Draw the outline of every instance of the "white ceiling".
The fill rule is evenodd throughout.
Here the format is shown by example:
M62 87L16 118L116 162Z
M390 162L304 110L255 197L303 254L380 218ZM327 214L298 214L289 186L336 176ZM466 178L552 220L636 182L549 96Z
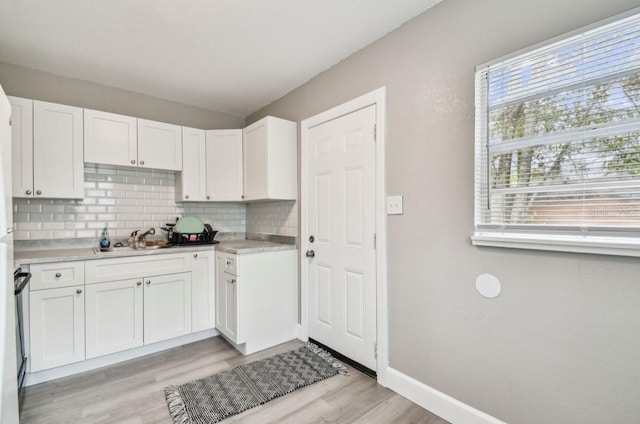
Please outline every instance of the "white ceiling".
M102 84L244 117L275 100L434 5L441 0L53 0L0 0L0 61Z

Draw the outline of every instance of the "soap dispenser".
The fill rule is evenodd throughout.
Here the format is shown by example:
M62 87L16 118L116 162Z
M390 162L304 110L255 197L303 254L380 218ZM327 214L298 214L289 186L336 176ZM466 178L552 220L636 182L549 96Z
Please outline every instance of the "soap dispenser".
M108 230L105 228L102 234L102 237L100 241L100 248L103 249L107 249L109 248L111 244L108 233Z

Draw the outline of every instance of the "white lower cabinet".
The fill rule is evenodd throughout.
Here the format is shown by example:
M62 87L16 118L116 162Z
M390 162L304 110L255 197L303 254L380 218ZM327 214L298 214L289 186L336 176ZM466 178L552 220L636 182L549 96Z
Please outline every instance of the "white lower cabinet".
M89 359L141 346L143 345L143 291L142 278L86 285L86 358Z
M288 250L234 254L210 250L196 252L158 254L29 265L32 276L27 309L30 373L35 373L164 341L197 332L216 329L246 355L295 338L297 321L297 250ZM54 377L63 371L52 370Z
M216 269L217 267L215 298L216 300L216 316L215 325L218 331L235 343L242 343L237 334L237 277L225 271L224 263L227 258L226 254L221 253L216 256Z
M81 361L85 359L85 318L84 265L82 261L36 264L29 266L32 276L29 295L29 322L30 368L31 372L35 372Z
M84 360L85 356L85 322L84 318L85 304L84 285L38 290L31 290L30 295L30 349L31 373Z
M297 313L297 250L277 251L234 254L216 251L216 329L235 345L244 354L250 354L276 345L292 339L296 337Z
M196 332L214 328L215 326L215 264L214 251L205 251L193 253L192 266L192 301L191 305L192 315L192 332Z
M144 345L149 344L188 334L191 332L191 272L177 274L149 277L144 280Z
M117 352L170 339L191 333L192 311L192 265L199 263L193 259L199 255L192 253L180 253L91 260L85 262L85 273L87 288L87 357L89 358ZM196 274L200 274L200 268L196 267ZM210 252L202 252L205 257Z

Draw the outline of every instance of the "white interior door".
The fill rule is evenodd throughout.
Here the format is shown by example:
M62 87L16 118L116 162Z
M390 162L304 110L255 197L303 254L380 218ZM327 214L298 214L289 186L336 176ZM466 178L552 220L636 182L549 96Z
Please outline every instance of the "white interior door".
M309 311L309 337L318 341L371 369L376 370L376 268L375 245L375 135L376 112L375 104L321 124L309 129L307 164L307 177L308 233L314 240L308 242L308 256L312 250L315 257L308 257Z

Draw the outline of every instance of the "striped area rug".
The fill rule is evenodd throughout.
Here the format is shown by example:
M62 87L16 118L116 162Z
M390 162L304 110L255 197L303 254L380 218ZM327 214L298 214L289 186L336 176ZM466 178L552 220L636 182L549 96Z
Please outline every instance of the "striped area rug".
M307 343L302 347L247 364L178 386L165 387L165 395L170 412L176 424L195 424L216 423L230 416L235 415L306 386L339 374L348 375L347 368L327 352L313 344Z

